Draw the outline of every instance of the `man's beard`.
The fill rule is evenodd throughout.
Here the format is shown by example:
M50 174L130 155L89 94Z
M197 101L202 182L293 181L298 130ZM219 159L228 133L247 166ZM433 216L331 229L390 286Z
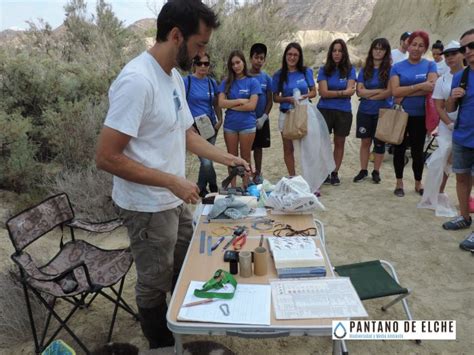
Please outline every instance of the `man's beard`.
M184 71L188 71L191 69L192 65L192 59L189 58L189 54L187 48L187 42L183 41L182 45L179 47L177 56L176 60L179 68Z

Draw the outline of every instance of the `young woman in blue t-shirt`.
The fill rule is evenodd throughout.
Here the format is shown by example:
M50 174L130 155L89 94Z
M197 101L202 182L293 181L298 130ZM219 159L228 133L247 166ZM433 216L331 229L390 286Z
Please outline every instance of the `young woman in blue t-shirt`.
M336 168L326 180L324 184L339 185L340 181L338 174L339 169L343 160L345 140L350 133L352 121L352 112L350 98L355 92L356 72L350 61L349 54L345 42L341 39L336 39L331 44L328 50L326 64L319 69L318 78L319 90L321 98L317 106L324 117L330 133L334 132L334 157Z
M409 58L393 65L391 72L390 84L392 89L392 93L395 98L395 103L400 103L409 116L405 134L405 139L400 145L394 146L394 156L393 161L397 180L394 194L399 197L404 197L403 174L405 163L405 154L408 143L410 147L413 162L412 166L415 182L415 191L421 195L423 194L422 177L424 164L423 153L425 139L426 135L425 120L425 104L426 96L433 91L437 77L437 68L434 62L422 58L429 47L429 37L427 33L423 31L416 31L411 34L408 40L409 44L408 50Z
M294 90L298 89L301 95L299 100L310 99L316 97L316 89L312 70L304 65L303 52L301 46L297 43L293 42L288 44L284 51L282 61L282 67L273 76L272 81L273 101L280 104L279 127L280 132L283 132L284 122L286 117L286 113L289 109L294 107ZM286 139L282 137L284 156L284 161L290 176L296 175L295 168L294 149L292 140Z
M209 76L210 61L210 57L206 52L205 54L196 56L193 61L193 74L184 78L186 94L186 99L193 117L197 117L201 115L207 115L210 119L216 132L214 136L208 139L209 143L214 145L216 141L217 133L222 124L222 111L217 104L217 85L215 80ZM207 187L209 186L209 192L217 192L218 188L216 178L216 174L211 160L205 158L199 157L200 165L197 184L199 188L201 197L205 197L208 192Z
M391 49L388 40L384 38L378 38L373 41L370 47L364 66L359 73L357 83L357 95L361 98L357 114L357 122L356 137L361 139L360 154L361 171L354 177L353 182L360 182L368 176L368 164L372 140L374 143L374 150L375 154L374 169L371 175L374 183L380 183L380 169L383 159L385 151L385 143L375 138L375 134L379 115L380 108L391 108L393 104L389 83L391 66Z
M234 50L229 56L227 64L227 77L222 82L219 88L219 94L218 99L219 107L226 109L224 124L224 137L227 151L238 157L240 147L240 157L244 159L251 165L251 152L256 130L256 115L255 111L257 104L258 96L261 92L260 84L257 79L249 76L245 57L240 50ZM243 177L243 188L247 187L248 177ZM236 179L232 179L231 185L235 187Z

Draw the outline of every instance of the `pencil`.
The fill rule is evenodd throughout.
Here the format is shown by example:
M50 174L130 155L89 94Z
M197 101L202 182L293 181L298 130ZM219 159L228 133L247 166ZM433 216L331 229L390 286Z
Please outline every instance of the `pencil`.
M212 299L206 299L189 303L186 304L181 307L190 307L205 304L210 303L216 300L214 299L210 298Z

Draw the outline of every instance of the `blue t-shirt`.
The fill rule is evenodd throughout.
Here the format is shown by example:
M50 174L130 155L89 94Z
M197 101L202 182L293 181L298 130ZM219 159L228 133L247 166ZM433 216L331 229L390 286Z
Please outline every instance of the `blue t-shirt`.
M236 111L228 108L225 113L224 128L237 131L248 129L256 127L256 116L255 111ZM226 96L228 100L237 99L249 99L253 95L257 95L261 94L261 88L258 80L252 77L244 77L244 78L236 80L232 83L229 92ZM224 93L225 91L226 80L223 80L218 89L218 93Z
M352 67L348 77L341 78L340 72L338 68L331 74L328 76L325 74L324 66L319 69L318 76L318 83L324 80L327 81L328 90L335 91L345 90L348 84L348 80L356 80L356 72L354 67ZM317 106L318 108L329 109L337 110L345 112L351 112L351 99L347 97L345 98L325 98L321 97Z
M408 59L406 59L393 65L391 70L390 77L397 75L399 76L400 86L409 86L425 82L429 73L437 73L437 68L435 63L426 59L422 59L419 63L415 64L410 63ZM425 102L426 96L407 96L402 101L402 108L411 116L425 116Z
M261 94L259 94L258 100L255 112L256 112L256 118L260 117L264 114L266 105L267 105L267 92L272 90L272 79L266 72L262 71L257 75L251 76L254 78L258 80L260 84L261 90Z
M283 97L293 97L293 90L296 88L300 89L301 95L308 94L309 88L315 86L312 69L306 68L305 73L298 71L288 72L287 80L283 83L283 91L280 92ZM272 82L272 91L277 94L280 93L279 87L279 81L281 72L281 68L273 75ZM287 110L293 107L290 103L285 102L280 104L280 110Z
M470 69L468 80L467 91L460 104L456 127L453 133L453 141L457 144L474 149L474 70ZM452 89L459 87L464 69L454 75L452 83Z
M380 108L389 108L393 106L393 96L387 97L389 98L378 100L372 100L364 98L361 98L360 103L358 110L363 113L367 114L374 115L378 114ZM365 88L369 90L380 89L385 89L379 77L379 68L374 68L372 77L368 80L364 80L364 69L362 68L358 75L357 82L363 84Z
M188 75L183 79L184 81L187 102L193 117L196 117L205 114L210 118L213 125L216 125L216 116L214 111L213 102L214 99L217 95L217 85L215 80L207 77L200 79L192 75Z

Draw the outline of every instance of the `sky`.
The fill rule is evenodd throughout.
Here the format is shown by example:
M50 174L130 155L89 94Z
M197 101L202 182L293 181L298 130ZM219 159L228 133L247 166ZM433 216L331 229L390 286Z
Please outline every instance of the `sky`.
M28 29L27 20L37 22L37 18L42 18L51 25L53 29L61 25L64 19L64 6L68 0L0 0L0 31L7 29ZM151 9L155 8L159 8L163 5L163 0L106 0L107 3L111 4L114 12L119 19L125 22L126 27L138 20L145 18L155 18L156 16ZM85 0L91 13L95 12L96 0Z

